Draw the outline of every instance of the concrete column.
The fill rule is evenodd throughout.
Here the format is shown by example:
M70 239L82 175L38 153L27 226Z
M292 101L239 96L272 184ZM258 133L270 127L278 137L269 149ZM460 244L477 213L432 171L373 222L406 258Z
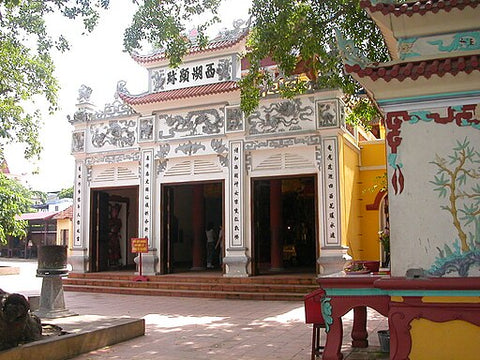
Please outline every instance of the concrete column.
M193 186L192 217L193 228L192 259L192 270L200 270L205 269L205 250L206 244L205 240L204 207L204 201L203 184L198 184Z
M283 269L283 248L282 227L283 223L282 214L282 181L278 179L270 180L270 221L271 243L271 271L279 271Z

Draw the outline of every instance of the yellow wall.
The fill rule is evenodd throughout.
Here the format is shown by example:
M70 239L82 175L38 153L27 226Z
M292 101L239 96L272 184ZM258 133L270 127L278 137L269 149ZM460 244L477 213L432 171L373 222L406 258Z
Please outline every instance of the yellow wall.
M349 253L354 259L358 257L359 240L360 230L359 205L359 194L358 190L359 172L360 152L358 148L352 144L352 140L348 134L339 138L339 162L341 203L340 204L342 216L341 215L342 222L341 226L342 236L342 244L349 247Z
M471 360L478 359L480 355L480 327L474 325L462 320L455 320L439 323L424 319L415 319L410 323L411 327L412 347L409 358L412 360L429 360L433 359L438 360L449 360L454 359Z
M367 210L367 205L374 204L376 196L379 192L379 189L374 189L376 184L380 186L380 180L377 178L382 176L386 171L386 165L385 144L384 140L379 140L360 143L361 153L361 161L359 175L359 216L361 220L361 228L358 247L356 254L358 254L358 260L379 260L380 254L380 245L378 236L379 228L379 210Z
M73 224L71 220L72 219L58 219L57 222L56 244L62 244L61 231L61 230L65 229L68 230L68 255L70 255L70 252L73 245Z

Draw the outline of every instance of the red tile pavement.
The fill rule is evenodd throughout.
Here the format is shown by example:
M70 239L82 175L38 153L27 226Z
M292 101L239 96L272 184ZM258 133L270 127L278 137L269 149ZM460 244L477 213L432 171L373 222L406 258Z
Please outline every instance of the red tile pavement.
M305 324L303 302L279 301L224 300L212 299L164 297L77 293L69 292L64 296L68 308L80 314L111 316L126 316L146 319L146 335L126 342L78 356L74 359L173 359L310 359L312 325ZM371 348L353 352L349 345L352 320L352 312L344 317L344 345L342 349L346 359L387 359L389 356L378 357L379 343L376 330L387 329L387 320L374 311L369 311L368 327Z

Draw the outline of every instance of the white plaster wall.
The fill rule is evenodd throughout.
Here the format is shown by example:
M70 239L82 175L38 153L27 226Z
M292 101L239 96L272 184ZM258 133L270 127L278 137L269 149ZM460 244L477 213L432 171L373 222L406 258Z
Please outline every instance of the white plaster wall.
M446 158L448 162L458 141L463 142L465 138L470 140L470 144L479 152L480 136L480 131L470 127L459 127L454 122L449 124L439 124L421 121L415 124L404 122L401 127L402 142L398 149L398 158L397 162L403 164L402 170L405 181L405 187L402 193L395 195L392 183L393 168L388 166L389 188L392 265L392 274L396 276L404 276L408 268L421 268L429 270L439 254L439 249L445 251L446 243L453 251L455 239L458 239L458 234L453 224L451 215L447 210L442 210L442 206L449 206L449 190L446 197L440 198L438 191L433 191L437 186L433 184L438 167L430 162L435 160L436 155ZM465 221L461 221L465 232L475 232L473 224L465 225ZM471 189L472 182L466 182L465 189ZM479 168L478 164L466 164L474 167Z

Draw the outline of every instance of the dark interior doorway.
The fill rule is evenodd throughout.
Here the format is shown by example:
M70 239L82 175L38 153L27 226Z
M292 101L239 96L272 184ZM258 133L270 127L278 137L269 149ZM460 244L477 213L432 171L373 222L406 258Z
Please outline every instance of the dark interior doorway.
M316 244L316 181L315 175L298 177L259 179L253 180L253 272L257 275L281 271L290 272L316 272L316 257L317 253ZM277 226L278 230L273 229Z
M218 237L219 227L223 224L224 202L224 181L215 182L209 182L167 185L162 186L162 198L163 230L162 243L163 273L175 273L196 270L202 270L206 267L207 255L207 248L205 231L208 224L212 223L214 227L214 232ZM220 269L219 258L219 249L216 249L213 259L213 265L216 269Z
M124 187L118 188L94 189L91 193L90 254L90 271L95 272L128 269L134 269L135 265L134 260L135 254L130 253L130 249L129 245L131 237L137 237L138 229L138 187Z

